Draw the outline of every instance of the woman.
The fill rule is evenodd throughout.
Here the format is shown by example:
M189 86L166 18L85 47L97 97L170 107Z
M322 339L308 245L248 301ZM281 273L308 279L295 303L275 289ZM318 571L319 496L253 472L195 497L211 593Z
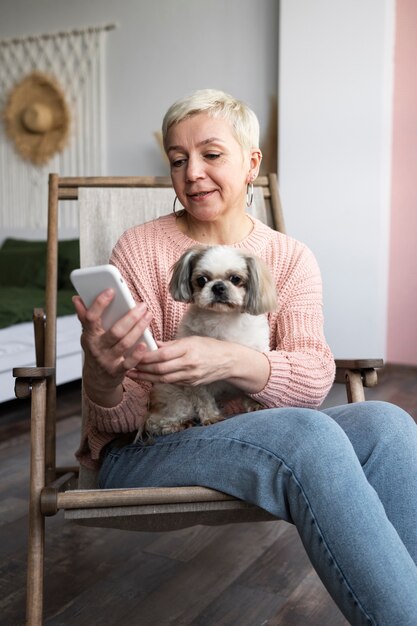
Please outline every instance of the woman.
M82 344L85 353L84 384L89 410L87 433L77 456L89 467L100 467L101 487L170 486L197 484L218 489L255 504L296 525L310 559L337 604L352 624L405 625L417 624L417 429L411 418L399 408L385 403L370 402L322 410L318 410L334 379L334 362L323 333L321 279L314 257L304 245L265 226L245 213L252 183L260 168L259 129L256 117L247 106L222 92L201 90L171 106L163 121L164 146L170 162L173 186L183 209L158 220L126 231L113 250L111 262L118 266L138 303L137 307L105 333L101 327L100 317L114 294L104 291L87 311L78 297L74 304L83 327ZM243 346L205 337L173 339L186 305L172 301L167 289L173 263L195 243L220 244L251 250L265 261L273 274L279 297L278 310L269 316L270 350L262 353ZM194 385L226 378L265 407L254 413L239 413L234 406L225 406L228 419L208 427L197 427L157 438L154 443L127 443L123 436L140 430L146 417L151 384L158 382ZM133 347L149 324L160 348L152 353L142 344Z

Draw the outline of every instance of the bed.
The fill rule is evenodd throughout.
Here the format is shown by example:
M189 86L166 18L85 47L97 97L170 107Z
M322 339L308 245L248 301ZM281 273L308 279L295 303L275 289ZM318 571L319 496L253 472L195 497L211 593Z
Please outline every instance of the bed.
M46 241L6 237L0 248L0 403L14 398L14 380L12 376L12 368L18 366L29 366L35 364L35 355L33 325L31 320L34 307L44 307ZM81 375L80 325L75 315L71 299L74 292L69 277L71 270L79 266L79 247L77 238L59 241L58 257L59 261L57 339L57 385L79 379Z

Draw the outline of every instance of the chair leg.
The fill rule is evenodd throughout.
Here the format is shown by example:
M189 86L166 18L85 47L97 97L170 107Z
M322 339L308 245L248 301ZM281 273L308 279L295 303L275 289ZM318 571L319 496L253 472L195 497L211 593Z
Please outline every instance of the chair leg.
M43 583L44 561L44 518L40 515L35 513L30 517L28 555L27 586L26 626L41 626L43 622Z
M45 424L46 402L46 390L47 384L45 379L32 381L31 416L31 444L30 477L29 524L28 553L27 589L26 622L28 626L41 626L43 622L43 589L45 521L41 511L41 492L45 485Z
M352 403L365 401L365 396L363 382L361 372L358 370L347 370L345 374L346 380L346 384L348 400L349 403Z

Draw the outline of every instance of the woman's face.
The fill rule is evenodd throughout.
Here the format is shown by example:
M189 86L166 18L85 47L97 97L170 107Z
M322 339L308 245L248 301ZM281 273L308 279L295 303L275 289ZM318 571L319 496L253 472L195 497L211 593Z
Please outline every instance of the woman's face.
M244 151L236 139L229 123L223 119L212 118L202 112L173 125L167 133L167 153L171 166L171 175L174 188L180 202L190 215L199 220L212 221L233 210L242 211L246 205L246 184L255 179L259 169L260 157L260 150Z

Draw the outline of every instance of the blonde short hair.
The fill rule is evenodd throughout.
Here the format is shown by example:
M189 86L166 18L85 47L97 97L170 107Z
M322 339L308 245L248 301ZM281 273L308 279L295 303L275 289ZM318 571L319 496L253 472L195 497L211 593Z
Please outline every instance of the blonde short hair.
M214 118L221 118L227 120L230 124L237 140L243 149L259 148L259 123L256 115L245 103L222 91L211 89L203 89L194 92L171 105L164 117L162 127L163 144L166 150L166 137L171 126L199 113L205 113Z

